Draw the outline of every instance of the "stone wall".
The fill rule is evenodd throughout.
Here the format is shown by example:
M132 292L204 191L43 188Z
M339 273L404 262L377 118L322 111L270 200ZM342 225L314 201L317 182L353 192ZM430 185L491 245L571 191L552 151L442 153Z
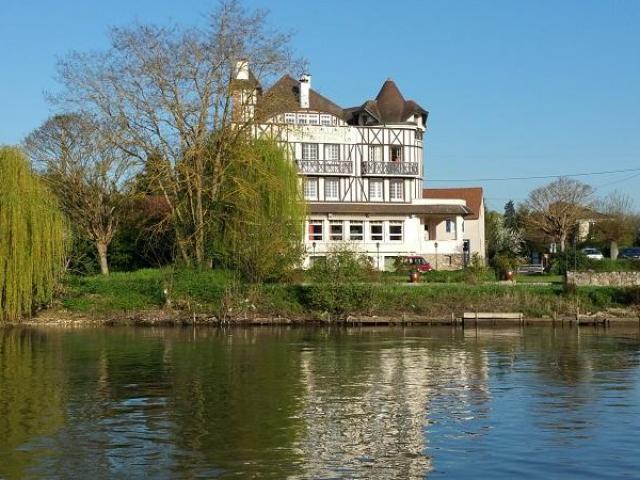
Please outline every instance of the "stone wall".
M621 287L636 286L640 286L640 272L567 272L567 283L571 285L582 286L616 286Z
M431 265L435 269L437 265L437 270L458 270L463 268L464 264L464 258L462 254L437 254L437 264L436 262L436 254L425 254L421 256L423 256Z

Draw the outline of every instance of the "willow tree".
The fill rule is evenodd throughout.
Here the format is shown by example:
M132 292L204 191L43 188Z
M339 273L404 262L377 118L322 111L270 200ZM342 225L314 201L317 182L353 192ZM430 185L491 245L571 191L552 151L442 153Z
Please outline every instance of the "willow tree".
M286 151L271 140L261 139L245 144L233 152L234 161L226 169L216 205L214 228L213 257L225 266L241 273L246 280L254 282L282 279L294 267L299 265L303 251L301 239L306 208L301 195L296 165L288 158Z
M20 149L9 147L0 147L0 320L17 321L23 316L31 313L35 307L45 304L51 300L55 285L61 272L64 259L64 250L65 222L53 195L32 172L27 159Z

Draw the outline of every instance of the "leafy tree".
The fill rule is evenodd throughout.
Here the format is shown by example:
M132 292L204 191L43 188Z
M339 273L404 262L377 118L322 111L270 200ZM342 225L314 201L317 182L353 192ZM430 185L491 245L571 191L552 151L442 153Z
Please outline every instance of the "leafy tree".
M101 274L109 275L108 249L117 231L120 218L126 204L126 185L130 170L130 161L128 156L107 141L103 133L105 127L89 116L76 114L65 114L51 117L40 127L32 132L25 140L25 149L44 174L44 178L56 195L65 214L70 219L75 233L94 244L99 261Z
M153 174L148 180L154 189L161 193L169 209L179 255L186 264L207 265L206 250L212 240L206 236L214 231L213 208L235 148L246 141L252 119L234 117L233 100L237 87L234 81L238 61L250 64L257 81L264 82L288 70L292 62L288 35L273 30L267 25L265 11L246 11L237 0L223 1L208 17L206 27L189 28L142 25L111 29L111 46L104 52L73 53L59 63L58 71L65 90L53 100L68 111L88 111L101 120L110 142L145 166L152 161L162 168L147 170ZM215 131L215 142L210 140Z
M515 259L523 255L524 251L524 241L522 233L517 229L513 229L506 226L506 217L495 211L488 211L485 216L485 234L487 245L487 253L490 263L493 264L493 259L499 256Z
M514 230L519 230L519 224L515 207L513 200L509 200L504 207L504 227Z
M523 217L523 222L529 233L533 236L544 235L560 245L560 251L564 253L567 240L576 227L578 220L584 219L585 215L589 215L589 210L592 205L593 190L591 186L570 178L561 177L554 181L531 191L522 209Z
M252 141L233 152L233 160L225 171L217 202L215 215L218 220L213 225L213 257L225 266L239 271L245 279L254 282L283 279L291 269L299 264L302 254L301 236L306 208L299 190L297 169L284 150L273 141L264 139Z
M18 320L24 315L31 313L34 308L50 301L64 262L65 223L54 196L32 172L24 153L20 149L9 147L0 147L0 320Z
M618 247L619 243L633 242L634 233L632 211L632 202L629 196L618 192L613 192L597 203L597 210L601 215L595 225L595 235L600 240L608 243L610 248L610 256L614 261L618 256Z

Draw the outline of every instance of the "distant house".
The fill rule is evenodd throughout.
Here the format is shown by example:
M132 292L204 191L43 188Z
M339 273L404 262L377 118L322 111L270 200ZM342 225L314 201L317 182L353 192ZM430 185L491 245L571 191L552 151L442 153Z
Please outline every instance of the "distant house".
M238 118L247 121L255 118L254 133L256 137L271 137L286 147L298 168L302 189L308 205L308 216L304 225L305 267L337 248L345 246L369 256L373 265L381 270L392 269L398 256L421 255L440 269L460 268L464 262L465 234L472 252L484 250L484 230L476 226L483 223L482 190L461 189L459 194L440 196L423 194L424 170L423 148L428 112L414 101L405 99L392 79L385 81L376 97L352 108L343 108L311 88L311 77L305 74L298 80L286 75L264 92L245 62L238 62L234 108ZM470 218L471 224L465 225L465 218Z
M463 252L470 258L477 254L484 262L485 254L485 228L484 199L482 187L469 187L467 188L427 188L423 189L423 198L430 199L454 199L463 200L471 212L469 215L465 216L461 226L462 230L463 248ZM435 232L436 237L442 239L447 239L451 238L456 234L452 229L456 227L451 218L444 218L443 220L430 226L431 230Z

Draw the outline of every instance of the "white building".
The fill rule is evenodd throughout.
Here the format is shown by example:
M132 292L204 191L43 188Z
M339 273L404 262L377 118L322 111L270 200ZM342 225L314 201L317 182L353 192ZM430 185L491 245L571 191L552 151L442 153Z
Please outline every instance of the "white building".
M245 63L239 63L234 101L237 114L245 120L260 111L260 122L255 125L256 135L273 137L287 146L298 167L309 212L305 227L304 243L307 251L305 266L309 266L316 258L345 245L369 256L379 269L391 269L397 256L422 255L439 268L459 268L463 262L463 218L473 213L462 198L423 198L424 171L423 148L428 112L412 100L405 100L395 83L389 79L383 85L375 99L365 101L362 105L344 109L311 89L311 77L305 74L299 81L285 75L264 93Z

